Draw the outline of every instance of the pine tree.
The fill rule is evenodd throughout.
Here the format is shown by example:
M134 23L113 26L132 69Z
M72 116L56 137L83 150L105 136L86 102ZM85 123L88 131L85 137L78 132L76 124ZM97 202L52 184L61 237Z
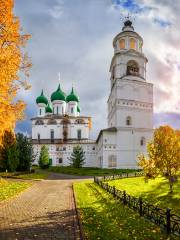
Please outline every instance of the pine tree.
M11 172L17 171L16 170L19 163L19 153L16 141L14 144L7 149L7 160L6 158L7 167L6 169Z
M20 133L19 132L16 136L18 151L19 149L19 164L17 170L20 171L29 171L31 166L32 158L32 144L28 138L22 134Z
M73 153L71 155L70 159L69 159L71 163L71 167L72 166L75 168L81 168L85 163L85 154L81 146L77 145L79 146L75 146L73 149Z
M39 166L43 169L50 167L49 166L49 156L48 149L44 144L41 149L39 160Z

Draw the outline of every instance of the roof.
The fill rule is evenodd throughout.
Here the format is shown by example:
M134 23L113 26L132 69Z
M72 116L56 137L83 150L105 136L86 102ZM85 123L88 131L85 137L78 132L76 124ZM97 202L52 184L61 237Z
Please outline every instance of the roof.
M48 103L48 101L46 97L44 96L43 91L42 89L41 95L36 98L36 103L38 104L39 103L43 103L47 105Z
M72 101L79 102L79 96L76 94L75 93L73 87L72 88L71 92L66 98L67 103L68 102Z
M47 105L45 110L47 114L48 113L52 113L52 109L50 105L49 106L49 102L48 105Z
M56 91L52 93L51 98L51 100L52 102L56 100L66 101L66 94L61 90L60 83Z
M102 129L99 133L98 137L97 138L96 142L98 142L103 132L117 132L117 128L116 127L112 127L110 128Z

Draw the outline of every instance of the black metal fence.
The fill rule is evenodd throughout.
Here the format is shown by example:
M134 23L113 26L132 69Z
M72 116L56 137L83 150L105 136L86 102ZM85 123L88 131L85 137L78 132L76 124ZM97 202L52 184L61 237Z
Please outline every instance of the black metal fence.
M174 235L180 236L180 217L171 212L171 210L167 208L168 209L164 210L145 201L140 197L141 198L134 197L126 193L126 191L122 191L118 189L117 190L115 186L110 186L106 181L123 178L132 177L136 177L141 176L144 174L139 172L140 173L133 173L117 175L100 177L94 177L94 182L96 183L104 189L109 193L111 193L114 197L114 198L118 199L125 205L139 213L140 215L145 217L162 228L165 229L168 234L171 233L176 234Z
M142 171L140 172L124 173L113 175L107 176L109 175L105 176L99 177L97 178L102 181L107 181L119 179L124 178L139 177L143 176L144 174Z

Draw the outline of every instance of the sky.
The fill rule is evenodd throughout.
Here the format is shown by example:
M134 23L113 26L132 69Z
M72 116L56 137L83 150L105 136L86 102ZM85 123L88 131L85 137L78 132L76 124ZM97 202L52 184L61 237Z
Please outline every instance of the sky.
M92 116L93 127L91 134L91 139L96 139L100 129L107 127L107 101L110 90L110 76L109 69L113 53L112 40L121 31L123 24L123 19L129 13L132 17L134 29L144 38L143 52L148 59L147 72L147 81L154 84L154 128L163 125L168 124L175 128L180 128L180 30L179 26L180 18L180 0L175 0L171 1L167 0L37 0L16 0L14 12L20 19L23 32L31 34L31 38L26 46L26 50L33 64L30 74L29 81L32 87L29 91L21 90L18 95L18 99L23 99L27 105L25 115L25 119L17 124L16 130L31 135L31 123L30 119L36 115L37 108L35 103L36 97L40 95L42 88L45 94L49 99L53 91L57 89L59 83L58 72L61 77L60 81L62 89L69 94L73 85L80 98L81 115Z

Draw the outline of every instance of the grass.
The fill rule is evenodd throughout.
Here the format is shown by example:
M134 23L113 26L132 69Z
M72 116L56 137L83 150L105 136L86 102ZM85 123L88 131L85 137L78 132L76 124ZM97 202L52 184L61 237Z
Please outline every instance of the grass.
M140 197L140 196L146 201L165 209L168 208L172 209L176 214L180 215L180 181L174 184L174 193L172 194L169 193L169 187L168 182L165 178L161 177L159 177L155 179L149 180L146 184L143 177L138 177L136 178L128 178L117 180L109 181L108 184L111 185L115 186L117 189L124 190L129 194L133 196Z
M8 177L17 178L24 179L35 180L46 179L48 177L49 173L45 171L41 170L36 170L36 172L34 173L29 173L25 172L27 173L19 172L11 173L1 172L0 175L2 177Z
M10 182L0 178L0 201L2 201L14 196L18 194L19 193L32 185L31 183L19 182Z
M81 218L85 235L85 239L94 240L94 239L99 240L128 240L132 239L142 240L147 239L145 240L175 239L179 239L175 236L168 237L165 233L161 232L159 227L141 217L135 212L114 199L111 195L107 193L96 184L89 181L85 181L87 182L74 183L74 187L77 205L80 211Z
M105 169L88 167L78 168L74 168L69 166L65 167L53 167L53 166L49 168L49 171L59 173L74 175L85 176L99 176L110 175L123 173L132 172L133 172L137 170L129 169Z

